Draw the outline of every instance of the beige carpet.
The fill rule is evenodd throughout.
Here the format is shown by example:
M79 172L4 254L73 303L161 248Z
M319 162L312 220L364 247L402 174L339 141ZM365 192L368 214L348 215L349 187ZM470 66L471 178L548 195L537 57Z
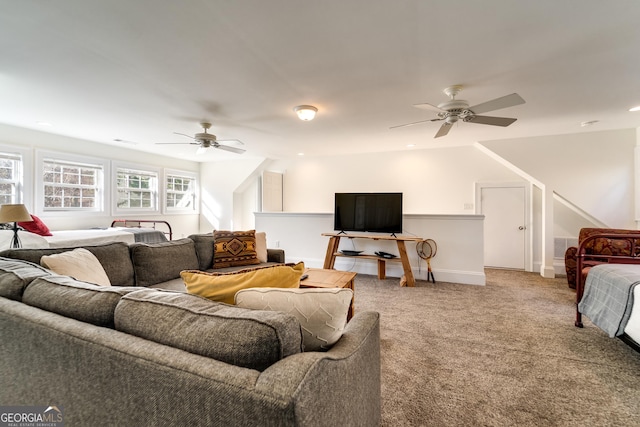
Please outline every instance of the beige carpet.
M356 279L356 310L374 310L381 313L382 387L382 413L384 426L640 426L640 355L618 339L611 339L585 319L585 329L574 328L574 291L568 288L564 278L544 279L539 274L487 269L487 286L478 286L418 281L416 288L400 288L397 279L378 280L375 276L358 275Z

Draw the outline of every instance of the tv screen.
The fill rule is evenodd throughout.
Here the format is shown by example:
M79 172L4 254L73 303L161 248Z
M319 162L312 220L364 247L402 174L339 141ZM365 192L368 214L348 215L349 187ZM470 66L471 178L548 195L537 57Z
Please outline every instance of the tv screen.
M334 218L334 230L343 231L402 233L402 193L335 193Z

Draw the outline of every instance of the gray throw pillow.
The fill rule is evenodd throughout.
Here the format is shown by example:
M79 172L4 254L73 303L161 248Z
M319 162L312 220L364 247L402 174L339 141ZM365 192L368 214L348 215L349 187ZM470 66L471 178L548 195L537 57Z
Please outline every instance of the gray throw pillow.
M146 287L174 279L179 278L182 270L198 269L199 266L194 243L191 239L185 238L176 240L153 244L135 243L130 246L131 259L135 275L135 282L137 286L142 286Z

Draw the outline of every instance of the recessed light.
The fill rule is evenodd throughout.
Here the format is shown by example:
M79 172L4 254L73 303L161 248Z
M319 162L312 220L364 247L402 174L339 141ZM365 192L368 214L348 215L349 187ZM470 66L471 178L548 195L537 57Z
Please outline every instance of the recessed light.
M302 152L300 152L296 154L299 156L304 156L304 153Z
M44 127L52 126L52 124L48 122L43 121L39 121L35 123L39 125L40 126L46 126Z
M629 109L630 112L635 112L640 111L640 106L636 106Z
M410 148L411 148L415 147L415 144L407 144L407 147Z

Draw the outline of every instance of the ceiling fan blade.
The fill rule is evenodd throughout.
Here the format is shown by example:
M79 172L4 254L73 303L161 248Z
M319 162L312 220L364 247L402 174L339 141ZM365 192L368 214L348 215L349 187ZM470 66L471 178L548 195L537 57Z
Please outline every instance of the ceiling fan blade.
M431 104L427 103L422 103L420 104L414 104L413 106L417 108L422 109L438 112L440 112L445 111L440 108Z
M444 122L438 131L434 138L438 138L444 136L448 134L452 126L452 124L445 122Z
M234 147L232 147L224 145L214 145L215 148L220 149L226 151L232 152L237 154L241 154L245 152L246 150Z
M216 142L221 143L228 145L243 145L245 144L241 141L236 139L227 139L223 140L217 139Z
M517 105L523 104L526 102L516 93L508 95L470 107L469 109L475 114L479 114L487 112L501 109Z
M175 134L187 137L191 139L192 139L196 140L195 139L193 136L181 133L175 132L173 133Z
M516 118L495 117L489 116L473 116L466 119L465 118L465 122L469 122L473 123L505 127L508 126L517 120Z
M425 123L435 121L439 121L443 119L438 118L436 119L431 119L414 122L406 124L393 126L389 127L389 129L393 129L398 128L411 126Z

